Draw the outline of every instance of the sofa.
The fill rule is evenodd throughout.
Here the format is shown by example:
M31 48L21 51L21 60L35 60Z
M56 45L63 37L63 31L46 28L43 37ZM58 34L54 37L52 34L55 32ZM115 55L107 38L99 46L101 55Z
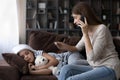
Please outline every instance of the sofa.
M3 60L0 60L0 80L57 80L57 79L54 75L50 74L52 75L33 75L29 74L29 72L27 68L29 68L25 65L27 64L22 58L17 55L13 53L2 53L4 58ZM76 45L79 40L80 40L81 36L78 37L74 36L70 37L66 35L62 34L58 34L42 31L37 31L32 30L28 31L26 43L32 47L33 48L37 50L40 50L41 49L47 52L54 52L58 53L61 52L65 52L60 50L54 45L55 40L56 41L60 41L63 42L63 41L68 44L71 45ZM119 59L120 57L120 37L113 37L113 41L115 45L115 47L119 55ZM84 49L81 53L84 57L85 55L86 57Z

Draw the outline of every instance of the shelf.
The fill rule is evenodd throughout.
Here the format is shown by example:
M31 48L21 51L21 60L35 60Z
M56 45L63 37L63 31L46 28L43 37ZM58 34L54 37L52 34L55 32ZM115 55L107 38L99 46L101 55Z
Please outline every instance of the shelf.
M120 13L119 8L120 10L120 4L119 0L86 0L27 0L26 5L27 5L26 8L26 31L33 30L41 30L45 31L52 32L59 34L66 34L70 36L78 36L82 35L80 28L73 24L73 18L71 16L71 11L74 5L80 1L83 2L85 2L91 5L91 6L95 12L96 15L101 18L106 25L110 28L111 32L112 34L113 32L113 36L117 36L120 35Z

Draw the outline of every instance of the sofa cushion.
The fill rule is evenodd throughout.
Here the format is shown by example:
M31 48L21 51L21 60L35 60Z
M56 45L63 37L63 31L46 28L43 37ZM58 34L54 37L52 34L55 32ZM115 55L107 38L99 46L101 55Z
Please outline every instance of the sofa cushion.
M0 66L0 80L19 80L19 74L18 70L14 67L10 66Z
M17 69L16 68L11 66L4 60L0 60L0 80L19 80L20 76L19 78L19 73Z
M3 53L2 55L4 59L5 59L7 63L14 67L18 69L20 73L21 72L23 74L27 74L29 70L28 69L28 65L26 61L24 61L24 59L17 55L13 53Z

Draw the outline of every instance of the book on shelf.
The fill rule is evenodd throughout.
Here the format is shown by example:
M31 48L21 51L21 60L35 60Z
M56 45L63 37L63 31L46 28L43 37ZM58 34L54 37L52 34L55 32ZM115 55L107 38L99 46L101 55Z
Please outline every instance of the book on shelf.
M57 21L55 21L54 24L54 29L57 29Z
M60 6L59 9L60 14L64 13L63 12L62 8Z
M37 25L37 29L40 29L40 26L39 21L36 21Z
M36 9L33 14L33 18L32 16L33 20L36 16L36 12L37 14Z

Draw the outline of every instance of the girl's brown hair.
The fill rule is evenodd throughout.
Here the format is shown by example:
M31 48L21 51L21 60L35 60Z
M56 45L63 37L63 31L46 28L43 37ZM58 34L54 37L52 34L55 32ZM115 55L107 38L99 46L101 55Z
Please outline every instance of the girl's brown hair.
M79 14L85 16L87 20L87 23L90 25L95 25L102 24L102 21L97 17L92 9L88 4L83 2L80 2L78 3L74 6L72 10L72 14Z

